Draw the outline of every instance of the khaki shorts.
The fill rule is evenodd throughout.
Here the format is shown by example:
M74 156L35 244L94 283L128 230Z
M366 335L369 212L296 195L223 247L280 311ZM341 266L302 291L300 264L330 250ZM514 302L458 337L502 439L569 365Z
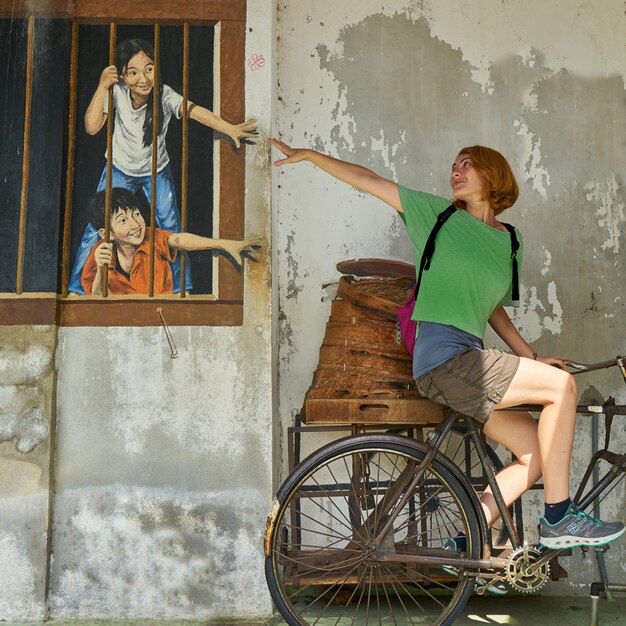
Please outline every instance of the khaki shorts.
M493 349L484 350L469 349L462 352L445 363L422 375L416 379L416 385L420 394L434 401L448 406L458 412L469 416L482 423L486 422L494 407L502 400L518 368L520 361L519 357Z

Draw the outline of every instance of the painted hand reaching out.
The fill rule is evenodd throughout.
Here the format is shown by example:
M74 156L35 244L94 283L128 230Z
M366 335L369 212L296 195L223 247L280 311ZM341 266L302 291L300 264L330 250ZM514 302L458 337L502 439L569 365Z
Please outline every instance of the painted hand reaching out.
M238 266L242 266L244 257L254 261L258 261L259 256L262 245L262 240L259 236L251 239L242 241L238 240L227 241L224 245L224 249L234 260Z
M235 144L236 148L239 148L241 144L241 139L248 140L254 139L257 134L257 128L256 119L251 118L240 124L231 125L228 134ZM255 143L250 141L249 143Z

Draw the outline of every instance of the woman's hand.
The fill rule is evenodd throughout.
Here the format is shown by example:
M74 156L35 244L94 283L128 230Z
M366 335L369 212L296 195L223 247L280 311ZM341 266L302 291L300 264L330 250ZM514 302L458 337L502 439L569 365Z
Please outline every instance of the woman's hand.
M270 143L283 153L287 157L275 161L273 165L278 166L289 163L297 163L307 159L310 155L311 151L308 149L299 148L295 149L280 140L271 137Z
M107 67L102 71L99 82L98 88L102 90L107 90L115 84L119 82L119 79L116 66L112 65Z
M386 203L399 212L403 211L399 196L398 185L394 182L378 175L372 171L361 166L337 159L311 149L293 148L277 138L271 138L270 143L284 154L286 158L280 159L274 162L274 166L280 166L285 164L296 163L306 160L337 179L350 185L361 191L372 194Z
M566 363L569 359L565 357L557 356L546 356L544 357L538 356L536 360L543 363L554 366L558 367L561 369L566 369Z

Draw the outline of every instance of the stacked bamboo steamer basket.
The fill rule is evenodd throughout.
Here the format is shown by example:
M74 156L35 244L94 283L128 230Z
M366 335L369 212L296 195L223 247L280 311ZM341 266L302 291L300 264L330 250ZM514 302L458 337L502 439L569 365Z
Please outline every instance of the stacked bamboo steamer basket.
M306 393L301 417L306 424L423 424L440 422L443 407L419 396L412 376L412 359L402 341L396 318L396 309L406 302L415 274L415 267L403 262L380 259L359 259L341 262L336 266L342 275L339 280L337 294L333 301L311 386Z

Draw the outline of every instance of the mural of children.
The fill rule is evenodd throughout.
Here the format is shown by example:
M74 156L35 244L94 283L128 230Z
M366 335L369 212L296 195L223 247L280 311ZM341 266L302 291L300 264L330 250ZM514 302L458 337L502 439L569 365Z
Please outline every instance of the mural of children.
M151 199L152 183L152 157L154 62L154 51L151 44L141 39L128 39L119 43L116 49L116 65L106 67L102 72L99 83L85 114L85 127L88 134L95 135L105 126L108 114L108 91L113 87L113 103L115 114L112 148L112 186L125 188L135 192L141 191L147 199ZM161 113L156 121L157 129L156 227L171 232L181 232L181 223L165 140L168 125L172 116L181 118L183 97L168 86L160 82L159 93ZM251 118L240 124L230 124L206 108L188 101L188 117L231 138L238 149L241 141L256 136L256 122ZM92 224L88 223L78 249L68 288L71 293L84 293L81 282L82 268L99 236ZM172 264L173 290L180 291L180 260ZM100 191L106 188L106 165L96 190ZM191 288L191 278L188 269L185 283L187 290Z
M82 269L81 282L86 294L101 295L101 279L104 265L108 264L108 290L111 295L144 294L149 293L150 267L150 227L147 227L134 193L124 188L112 188L111 193L110 224L110 244L102 240L94 245ZM170 232L157 227L155 233L154 294L173 294L171 263L176 259L178 249L190 251L210 249L226 253L239 268L243 265L243 256L255 261L261 245L260 239L256 238L244 241L207 238L195 234ZM104 237L105 205L106 191L96 193L89 202L88 211L91 222L100 238Z

